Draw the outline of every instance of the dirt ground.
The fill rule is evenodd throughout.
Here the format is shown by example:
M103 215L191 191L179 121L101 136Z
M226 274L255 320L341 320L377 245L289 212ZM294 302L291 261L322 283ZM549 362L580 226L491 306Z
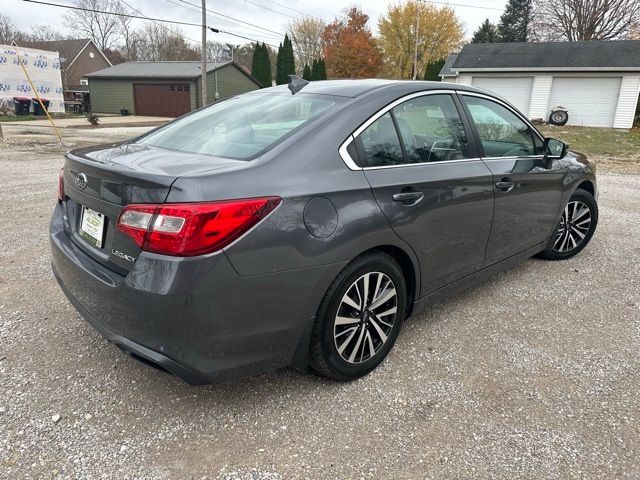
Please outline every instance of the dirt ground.
M2 174L0 225L0 479L80 478L219 479L488 478L495 479L640 478L640 176L599 172L600 224L591 244L576 258L561 263L532 259L407 321L389 358L373 374L352 383L338 383L286 369L226 385L193 387L129 358L105 340L76 313L57 286L50 269L47 225L56 199L56 181L65 148L99 141L115 141L144 131L108 128L69 133L64 148L30 134L12 134L0 146L0 170Z

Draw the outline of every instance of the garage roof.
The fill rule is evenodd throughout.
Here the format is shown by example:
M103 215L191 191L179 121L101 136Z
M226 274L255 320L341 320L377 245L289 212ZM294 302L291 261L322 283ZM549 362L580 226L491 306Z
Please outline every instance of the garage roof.
M118 64L108 68L85 75L89 78L107 78L130 79L195 79L201 75L201 62L197 61L137 61ZM245 70L234 62L229 61L214 64L209 62L207 71L208 73L221 68L227 65L232 64L249 76Z
M582 70L595 71L610 70L614 71L627 70L640 71L640 39L620 41L545 42L483 43L468 44L462 49L452 66L453 71L511 71L560 70L571 71Z

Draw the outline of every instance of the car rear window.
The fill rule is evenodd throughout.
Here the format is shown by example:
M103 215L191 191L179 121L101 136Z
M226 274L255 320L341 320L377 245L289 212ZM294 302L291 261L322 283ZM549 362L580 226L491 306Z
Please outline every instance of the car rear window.
M270 94L265 93L240 96L213 105L179 119L139 139L138 143L187 152L245 160L250 159L275 144L284 137L305 124L334 107L339 100L334 97L310 95Z

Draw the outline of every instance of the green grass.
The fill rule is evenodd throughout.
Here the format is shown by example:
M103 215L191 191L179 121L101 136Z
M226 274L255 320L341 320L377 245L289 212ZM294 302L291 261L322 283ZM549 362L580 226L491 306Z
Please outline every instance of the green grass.
M4 116L0 116L0 122L7 122L24 121L40 119L34 115L6 115Z
M571 150L577 151L589 156L635 157L640 159L640 129L636 128L626 132L617 130L602 128L582 127L566 126L558 127L546 125L538 128L546 136L561 140L569 144Z

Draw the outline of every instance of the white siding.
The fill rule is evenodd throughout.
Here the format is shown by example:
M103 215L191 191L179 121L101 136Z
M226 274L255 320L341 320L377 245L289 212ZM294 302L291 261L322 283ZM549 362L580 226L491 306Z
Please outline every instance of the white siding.
M528 112L531 99L531 94L533 81L533 77L529 76L474 76L472 80L473 86L487 90L505 99L526 116Z
M615 128L628 129L632 127L636 107L640 90L640 75L636 74L632 75L625 75L622 79L613 126Z
M548 106L553 77L550 75L535 75L532 88L528 117L532 119L542 118L546 121L549 116Z
M457 82L458 84L467 85L471 85L472 83L472 75L468 74L459 74Z

